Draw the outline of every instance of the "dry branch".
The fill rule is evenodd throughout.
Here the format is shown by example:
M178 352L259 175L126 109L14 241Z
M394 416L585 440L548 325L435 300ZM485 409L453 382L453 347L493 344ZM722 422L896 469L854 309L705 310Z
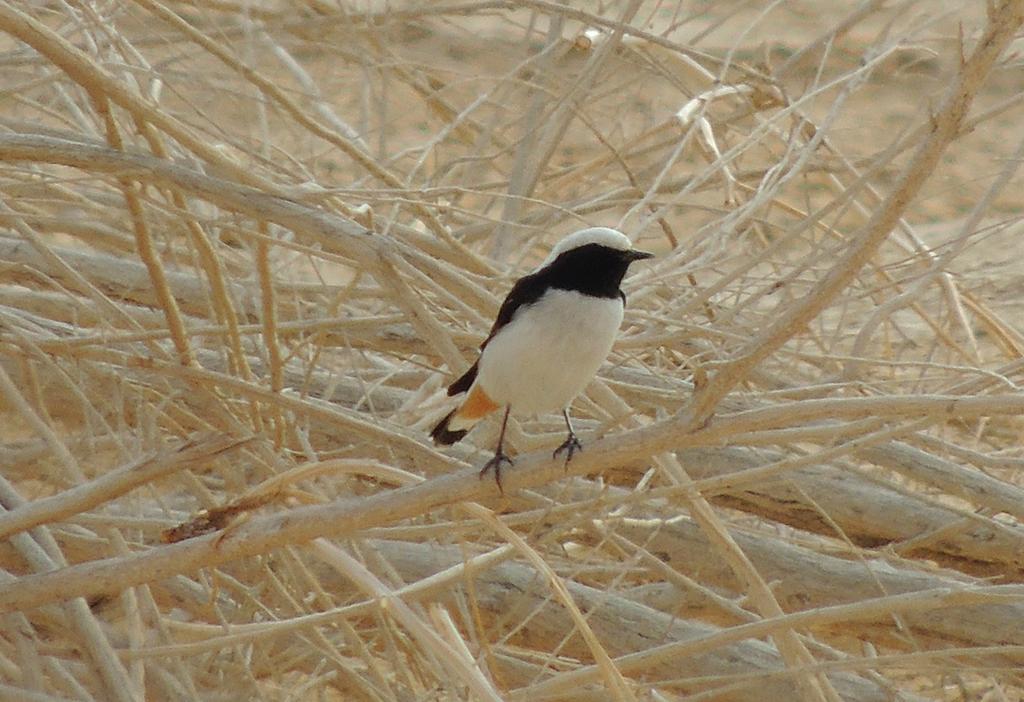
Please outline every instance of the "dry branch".
M115 498L141 485L145 485L173 472L215 457L245 443L229 437L220 436L191 441L168 452L151 456L107 473L93 481L49 498L33 501L15 509L8 506L8 511L0 516L0 539L44 523L54 523L68 516L88 511L98 505Z
M300 544L319 537L347 538L358 534L361 530L423 515L441 507L497 496L498 485L478 479L477 470L469 467L420 484L355 500L344 500L317 507L299 508L277 515L252 520L227 533L156 548L129 556L70 567L58 573L26 578L0 592L0 612L29 608L69 597L117 592L127 585L138 584L261 553L290 544ZM903 403L862 399L792 403L788 411L754 411L720 418L703 430L682 432L676 419L599 440L568 466L547 451L521 456L503 485L512 492L549 483L567 476L592 474L617 466L636 463L653 454L686 446L714 444L733 433L792 423L795 417L810 418L821 416L820 404L828 403L832 417L846 409L848 416L860 417L886 411L896 416L915 416L915 411L925 411L929 416L976 417L992 413L1024 414L1024 396L994 396L979 398L942 397L908 398ZM337 409L319 408L309 401L288 403L289 408L318 413L353 430L364 431L429 459L431 450L409 437L403 437ZM166 367L166 371L197 378L210 376L194 370ZM210 378L223 387L245 388L240 381ZM270 400L274 394L252 387L247 391ZM282 404L286 396L276 396Z
M774 584L773 591L788 611L802 611L879 596L933 590L983 587L983 580L965 578L952 572L927 573L897 559L865 558L852 554L846 558L835 557L764 535L737 534L736 539L762 575ZM945 608L906 614L891 623L895 633L932 637L943 641L957 640L976 646L1022 644L1024 635L1017 624L1024 615L1024 603L995 603L962 608ZM664 562L682 572L698 573L702 582L714 588L739 594L733 574L720 562L708 557L708 541L691 520L675 519L670 521L630 520L608 525L618 534L658 554ZM681 612L679 588L663 583L641 587L629 594L661 610ZM865 634L877 637L879 632L868 629ZM694 603L693 608L707 603Z
M352 4L163 0L21 4L0 0L0 421L0 619L0 697L22 699L602 699L1015 699L1023 694L1022 653L1024 364L1019 253L1023 105L1010 46L1024 19L1024 0L972 4L845 0L837 3L670 3L396 2L353 14ZM425 432L450 407L444 385L470 364L510 283L538 263L563 233L588 225L618 226L659 257L627 281L627 318L609 362L572 410L586 449L566 467L549 454L563 431L557 417L517 417L507 437L517 463L504 475L505 496L476 474L496 438L489 423L440 453Z
M672 679L681 692L696 692L704 687L698 682L687 682L687 678L703 679L718 678L727 684L733 674L755 671L762 673L782 669L781 660L776 652L760 641L739 639L733 645L701 646L701 640L714 637L721 632L714 627L659 612L616 593L570 581L565 584L573 598L588 614L588 621L619 665L633 653L644 651L653 645L669 645L673 642L687 642L690 654L663 660L660 664L644 669L647 675ZM474 594L487 617L501 621L507 619L509 611L532 612L531 629L518 634L527 645L532 638L543 640L572 629L571 619L563 609L550 605L542 578L531 568L515 563L504 563L478 576ZM371 545L386 557L404 577L422 579L444 566L460 562L463 557L457 548L441 550L427 545L375 541ZM796 691L794 681L786 678L756 677L754 687L743 685L727 694L725 700L792 699ZM886 698L885 693L868 680L850 675L836 675L830 679L844 699L873 700ZM526 686L510 694L511 699L539 699L541 688ZM586 656L582 642L570 639L564 654L575 657ZM564 689L562 695L570 698L579 692L579 687Z

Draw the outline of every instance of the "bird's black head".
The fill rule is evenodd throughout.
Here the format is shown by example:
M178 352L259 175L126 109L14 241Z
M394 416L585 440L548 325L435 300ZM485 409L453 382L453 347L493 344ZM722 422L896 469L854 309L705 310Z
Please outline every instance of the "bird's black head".
M652 257L650 253L633 249L627 237L616 230L604 228L594 228L580 231L569 236L557 245L542 269L550 285L556 289L573 290L597 297L613 298L621 296L620 286L630 264L635 261Z

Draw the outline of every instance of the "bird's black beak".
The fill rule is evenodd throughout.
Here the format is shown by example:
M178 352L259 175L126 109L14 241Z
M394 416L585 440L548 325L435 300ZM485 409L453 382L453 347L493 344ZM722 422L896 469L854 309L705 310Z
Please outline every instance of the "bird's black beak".
M655 254L639 250L630 250L623 253L627 261L632 262L645 259L653 258Z

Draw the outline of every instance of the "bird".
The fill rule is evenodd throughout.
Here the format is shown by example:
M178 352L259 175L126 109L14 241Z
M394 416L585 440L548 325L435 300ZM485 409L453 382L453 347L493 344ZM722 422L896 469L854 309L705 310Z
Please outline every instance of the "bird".
M582 446L574 431L569 413L570 405L592 379L608 355L623 320L626 298L620 286L631 263L653 257L651 253L634 249L627 235L607 227L590 227L574 232L558 242L538 268L516 281L505 298L472 366L446 389L448 396L460 395L460 403L433 428L430 435L436 444L451 445L462 439L480 420L498 410L504 411L494 456L480 469L481 478L493 469L498 487L502 492L501 465L515 463L504 451L504 438L510 413L530 415L561 411L568 433L565 441L552 452L553 459L565 452L565 467Z

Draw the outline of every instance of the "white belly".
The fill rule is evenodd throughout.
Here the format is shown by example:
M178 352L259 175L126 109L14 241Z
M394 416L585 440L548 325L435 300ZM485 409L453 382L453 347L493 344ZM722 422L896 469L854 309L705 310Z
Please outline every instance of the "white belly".
M623 319L623 304L620 298L597 298L572 291L551 289L535 303L518 311L511 322L499 331L486 346L479 361L478 383L490 398L500 405L511 405L513 411L520 414L532 414L560 410L568 406L592 379L610 351Z

